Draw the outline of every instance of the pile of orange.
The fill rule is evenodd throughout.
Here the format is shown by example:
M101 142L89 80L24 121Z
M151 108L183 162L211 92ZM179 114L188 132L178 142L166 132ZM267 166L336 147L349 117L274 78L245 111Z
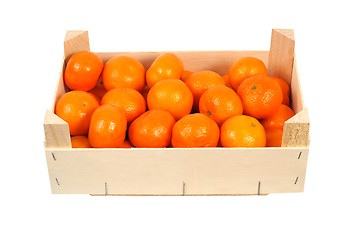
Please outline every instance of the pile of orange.
M295 115L290 106L290 93L289 84L282 79L274 76L268 76L266 65L260 59L253 57L246 57L236 60L224 75L210 70L194 71L184 69L184 63L175 53L160 53L147 69L139 60L128 56L115 56L105 62L96 54L88 51L82 51L72 55L66 65L64 72L64 82L69 90L56 102L55 113L69 124L72 147L77 148L95 147L100 148L117 148L146 147L150 148L177 147L281 147L284 122Z

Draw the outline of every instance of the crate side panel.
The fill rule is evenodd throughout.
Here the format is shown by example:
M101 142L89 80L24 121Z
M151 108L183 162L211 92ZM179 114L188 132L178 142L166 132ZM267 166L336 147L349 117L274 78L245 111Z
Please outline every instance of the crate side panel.
M170 51L178 56L184 63L184 67L186 70L193 71L210 70L215 71L222 75L223 74L227 73L228 70L233 62L243 57L251 56L259 58L267 65L268 59L268 51ZM99 56L105 61L109 60L111 57L118 56L128 56L133 57L141 61L145 68L147 69L151 64L162 52L98 52Z
M291 148L227 149L215 148L213 149L110 149L84 150L74 149L70 150L48 149L46 153L48 162L49 174L53 193L77 193L100 194L135 195L231 195L254 194L259 194L258 185L260 181L260 194L275 192L296 192L303 191L303 181L305 174L308 148Z
M305 108L304 103L303 97L302 90L299 77L297 64L296 59L294 59L293 70L292 74L292 78L290 87L291 95L291 100L292 108L295 113L299 113L300 112Z
M60 68L56 85L56 88L54 92L53 91L53 96L50 103L49 108L50 111L55 112L55 107L56 103L59 99L67 90L67 88L64 82L64 75L63 77L65 67L64 60L63 58Z

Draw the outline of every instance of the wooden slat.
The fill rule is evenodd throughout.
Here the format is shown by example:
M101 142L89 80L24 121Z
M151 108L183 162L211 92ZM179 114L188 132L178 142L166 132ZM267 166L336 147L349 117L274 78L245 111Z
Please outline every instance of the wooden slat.
M64 67L65 69L64 61L63 61L59 71L59 73L57 81L57 86L53 94L53 97L51 103L50 101L49 109L51 112L55 112L55 107L56 103L59 99L67 90L67 88L64 82L63 77Z
M250 56L256 57L262 60L267 65L269 51L169 51L175 54L183 61L185 69L192 71L211 70L217 72L221 75L227 73L232 63L237 60L243 57ZM105 62L114 56L128 56L133 57L141 61L145 68L147 69L151 64L162 52L120 52L122 53L114 52L100 52L96 54L98 54Z
M239 148L219 148L175 149L171 148L163 149L144 149L135 148L131 149L47 149L46 153L48 163L52 193L72 193L131 195L229 195L264 194L278 192L303 192L308 150L307 148L259 148L255 149ZM259 181L261 186L258 192Z
M47 110L45 116L44 122L45 144L45 148L71 148L71 144L70 137L69 127L67 123L52 112L49 110Z
M295 42L294 37L294 33L292 29L273 29L272 32L271 43L269 55L268 70L270 76L275 76L285 79L290 85L292 75L294 54Z
M301 111L305 108L300 81L298 72L298 68L296 60L296 58L294 58L294 62L293 67L292 76L290 88L291 96L291 106L294 112L297 113Z

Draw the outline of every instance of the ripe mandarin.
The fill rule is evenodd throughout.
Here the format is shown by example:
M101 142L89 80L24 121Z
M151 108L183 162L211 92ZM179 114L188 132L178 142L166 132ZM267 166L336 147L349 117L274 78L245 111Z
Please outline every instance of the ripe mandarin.
M185 81L185 83L188 87L192 93L194 97L193 109L194 113L199 111L199 100L201 96L206 90L210 88L218 85L222 85L225 86L225 82L221 75L213 71L207 71L201 71L195 72L188 77Z
M100 102L102 98L107 91L103 85L103 83L98 83L94 88L89 91L87 91L95 95L99 99L99 103Z
M285 121L286 121L295 115L291 108L284 104L282 104L277 110L277 111L267 118L261 120L261 122L265 129L267 136L267 146L270 147L280 147L282 142L282 138L283 128Z
M160 109L169 111L173 116L177 120L186 115L190 113L193 105L193 96L191 92L184 82L178 79L166 79L158 82L152 87L150 89L147 95L147 103L149 109Z
M275 112L281 104L283 100L282 92L280 87L276 80L272 78L265 75L257 75L246 79L241 83L236 93L240 96L243 106L244 114L260 119L266 118Z
M238 115L232 117L228 119L222 124L221 129L220 142L222 147L266 147L266 134L264 128L258 120L252 117L244 115Z
M104 66L103 61L98 55L92 52L86 51L81 51L72 55L69 59L66 65L64 73L64 80L66 85L72 90L77 90L88 91L95 87L98 81Z
M68 123L70 132L70 135L86 135L88 131L92 114L99 105L98 100L93 94L84 91L76 90L65 93L65 94L60 97L56 104L55 109L55 114Z
M288 83L284 80L282 78L276 77L271 77L277 81L282 91L283 95L283 99L282 104L284 104L288 106L290 105L290 87Z
M71 139L72 148L92 148L92 146L91 146L87 137L88 136L72 136Z
M104 87L108 91L115 88L131 88L141 92L145 85L145 69L141 62L133 57L123 56L115 56L110 59L105 63L104 68L102 75Z
M116 107L124 113L128 123L129 124L136 118L146 111L146 102L143 96L137 91L133 89L129 88L116 88L107 92L103 97L101 101L101 105L108 104L112 105Z
M182 74L180 79L183 81L184 81L189 77L191 76L193 72L188 70L184 70Z
M233 116L238 115L242 115L243 111L242 103L240 98L234 90L226 86L220 85L208 89L204 92L200 98L199 104L199 108L200 112L215 120L220 127L224 121Z
M267 75L267 69L265 65L260 59L253 57L244 57L234 62L231 66L228 73L229 79L230 84L235 91L236 91L243 80L249 77L257 75L263 75L261 74Z
M137 147L142 147L157 148L166 147L170 144L173 125L175 124L175 120L173 116L167 111L159 109L153 109L144 113L133 121L129 128L129 138L132 144Z
M198 147L216 147L218 143L220 133L219 128L215 121L203 114L199 113L193 113L185 116L179 120L175 123L172 132L172 138L171 142L173 147L181 147L185 148Z
M95 148L118 148L123 146L126 135L127 125L127 121L124 113L114 106L107 104L98 107L94 112L91 119L88 136L89 141L91 145Z
M146 80L147 84L150 88L158 82L162 80L171 78L174 79L180 79L184 70L184 68L182 60L174 54L172 53L164 53L160 55L159 55L150 66L146 72Z

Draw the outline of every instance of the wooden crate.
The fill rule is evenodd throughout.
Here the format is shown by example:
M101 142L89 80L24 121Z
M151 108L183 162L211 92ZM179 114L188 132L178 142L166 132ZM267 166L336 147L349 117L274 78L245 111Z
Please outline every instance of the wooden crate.
M66 92L63 80L63 72L66 61L70 55L77 51L90 49L87 31L69 31L65 38L64 45L65 53L64 60L50 109L46 112L44 121L45 143L45 151L52 193L63 194L120 195L247 195L292 192L303 192L309 148L309 122L307 110L304 105L294 52L294 35L292 30L286 29L273 29L270 47L270 51L174 51L183 61L186 69L191 71L212 70L224 74L232 62L244 56L254 56L260 58L267 64L269 73L283 78L291 84L292 107L296 115L285 123L283 135L282 147L270 148L164 148L158 149L142 148L120 149L72 149L70 139L68 124L54 114L54 106L60 96ZM160 52L104 52L99 54L105 61L116 55L125 55L134 57L140 60L147 68Z

